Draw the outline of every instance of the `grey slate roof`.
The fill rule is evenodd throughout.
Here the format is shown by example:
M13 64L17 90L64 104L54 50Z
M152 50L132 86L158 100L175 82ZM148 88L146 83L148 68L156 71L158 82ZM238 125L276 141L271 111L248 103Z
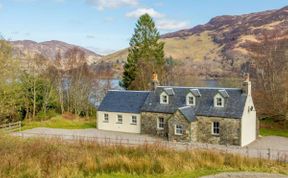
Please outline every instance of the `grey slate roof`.
M187 120L191 122L196 119L196 117L194 108L190 107L192 106L187 106L185 107L179 108L179 111L184 115Z
M243 94L241 89L233 88L206 88L184 87L172 87L158 86L155 91L150 93L145 102L141 110L144 112L171 113L176 112L178 108L185 107L186 105L186 95L193 89L198 89L202 96L196 98L196 105L192 107L196 116L220 117L233 118L241 118L243 112L246 99L247 95ZM219 107L214 107L214 97L219 91L225 89L229 97L225 99L225 104L223 108ZM160 95L164 90L166 88L173 88L175 95L173 96L169 96L169 104L163 105L165 104L160 104Z
M108 91L108 92L101 103L98 109L98 111L116 112L131 113L139 113L141 112L141 108L150 92L136 91L116 91L110 90L112 91Z

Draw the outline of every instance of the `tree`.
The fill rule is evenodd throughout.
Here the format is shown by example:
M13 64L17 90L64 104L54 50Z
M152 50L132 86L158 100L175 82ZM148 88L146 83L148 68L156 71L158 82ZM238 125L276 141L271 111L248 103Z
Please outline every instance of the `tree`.
M19 105L21 104L21 100L19 96L19 86L17 82L18 70L18 61L14 58L12 56L12 48L8 42L4 40L0 40L0 123L9 121L19 119L19 112L18 114Z
M124 67L123 78L119 85L126 89L143 90L150 89L150 80L153 72L158 73L160 80L164 79L164 67L165 63L164 56L164 43L159 41L160 37L159 33L155 26L153 19L147 14L140 16L138 21L133 35L130 41L130 45L128 57Z
M251 46L252 54L256 67L256 75L255 73L256 81L255 102L259 114L280 119L284 118L288 119L288 67L288 40L280 37L286 35L279 32L269 33L264 34L262 40L261 38L261 43L256 43Z

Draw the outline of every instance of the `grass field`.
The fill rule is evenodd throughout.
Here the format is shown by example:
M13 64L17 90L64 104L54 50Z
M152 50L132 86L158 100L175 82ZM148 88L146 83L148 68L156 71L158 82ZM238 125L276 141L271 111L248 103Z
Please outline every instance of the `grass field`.
M58 116L57 116L45 121L31 121L27 120L23 122L23 126L22 129L25 130L40 127L55 128L74 129L97 128L96 127L96 119L87 119L83 118L69 119L65 119L60 115Z
M288 121L280 121L276 122L271 119L260 120L260 135L265 136L277 136L288 137Z
M206 150L176 151L159 144L155 145L144 145L135 147L131 147L107 145L100 145L94 142L77 141L73 142L67 142L56 139L38 139L34 138L26 139L16 138L0 134L0 177L59 177L73 177L77 178L88 177L102 177L106 178L115 177L125 178L144 177L197 177L222 172L244 171L265 172L279 173L288 175L288 165L287 163L243 157L235 155Z

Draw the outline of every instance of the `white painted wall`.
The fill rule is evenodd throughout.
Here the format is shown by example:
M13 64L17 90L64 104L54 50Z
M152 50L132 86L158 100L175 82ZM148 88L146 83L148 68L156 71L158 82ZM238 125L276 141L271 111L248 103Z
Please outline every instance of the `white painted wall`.
M241 122L241 146L245 146L249 144L255 140L257 136L256 135L256 114L255 105L254 107L252 96L250 95L248 95L246 101L242 117ZM252 106L253 107L253 111L248 111L248 108Z
M136 133L140 133L141 131L141 118L140 114L124 113L112 112L108 112L98 111L97 114L97 128L101 130L117 131L121 132ZM118 114L122 115L123 119L123 120L122 124L117 123L118 119ZM132 116L136 116L137 118L137 124L135 125L132 124ZM109 122L104 122L104 115L105 113L109 115Z

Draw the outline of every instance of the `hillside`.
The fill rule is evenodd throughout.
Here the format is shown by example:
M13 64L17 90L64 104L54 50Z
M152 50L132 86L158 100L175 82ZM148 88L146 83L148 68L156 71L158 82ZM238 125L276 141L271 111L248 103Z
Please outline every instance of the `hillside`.
M228 16L228 15L216 17L212 19L205 25L199 25L192 28L162 35L161 40L165 42L165 57L172 57L179 65L177 66L186 72L184 74L189 75L195 73L200 76L214 78L235 75L239 75L245 67L247 60L249 63L248 47L251 42L260 42L261 36L265 33L271 33L276 31L280 34L288 29L288 6L281 9L235 16ZM125 61L128 53L128 49L125 49L104 57L101 59L105 61L120 62Z
M98 63L100 59L102 56L95 53L94 52L78 46L55 40L38 43L34 41L26 40L22 40L24 41L10 41L10 42L13 47L14 52L13 50L14 55L18 57L23 58L29 55L34 56L35 54L39 54L43 55L46 59L54 60L58 51L62 55L67 51L75 47L79 48L83 51L84 51L87 58L87 63L89 64Z

